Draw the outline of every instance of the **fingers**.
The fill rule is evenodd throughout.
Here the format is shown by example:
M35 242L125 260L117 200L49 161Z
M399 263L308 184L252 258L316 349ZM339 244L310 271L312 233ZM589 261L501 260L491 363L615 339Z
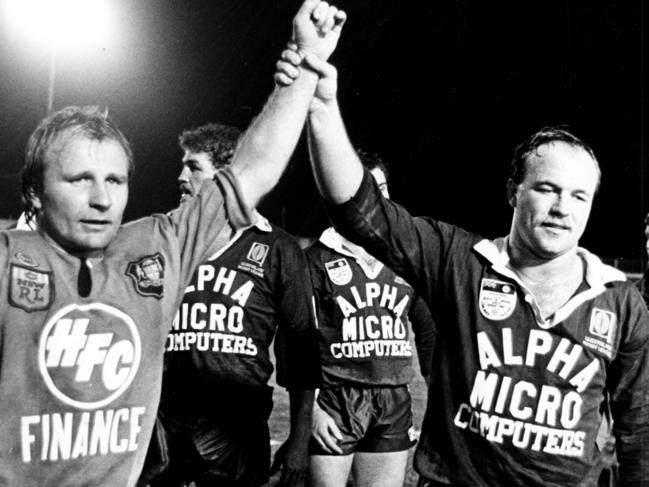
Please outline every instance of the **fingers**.
M297 51L297 46L293 43L289 43L288 49L283 50L280 56L281 60L285 61L296 67L300 65L304 57ZM294 49L291 48L294 46Z
M320 78L331 78L336 76L337 72L336 68L332 65L309 53L305 53L304 58L304 62L306 66L317 73Z
M322 31L327 21L328 15L330 8L328 3L323 1L318 4L313 11L311 15L311 19L318 30ZM330 7L333 9L336 7Z
M335 13L334 18L334 23L332 29L333 32L340 33L345 22L347 18L346 12L345 12L341 10L337 10Z
M305 0L298 11L295 17L307 17L311 16L318 4L319 4L320 0Z

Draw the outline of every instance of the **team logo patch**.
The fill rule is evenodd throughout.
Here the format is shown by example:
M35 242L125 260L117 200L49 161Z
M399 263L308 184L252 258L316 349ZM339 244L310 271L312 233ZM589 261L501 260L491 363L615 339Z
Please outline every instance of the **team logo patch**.
M503 320L509 317L515 309L517 299L516 296L516 291L513 285L509 283L492 279L482 278L479 297L479 306L481 314L485 317L491 320Z
M39 266L38 262L34 259L27 255L22 252L19 251L14 254L19 263L27 267L37 267Z
M262 266L268 254L269 249L269 245L259 243L254 241L247 255L247 259L255 263L260 266Z
M593 308L591 315L591 318L589 328L589 332L597 337L605 339L607 343L611 344L615 335L616 325L616 316L613 312L597 308Z
M152 296L160 299L163 295L164 273L164 258L158 253L153 255L142 257L141 259L129 263L126 270L126 274L131 277L139 294L146 296Z
M51 272L43 271L38 271L32 268L26 268L15 264L11 264L10 269L9 304L29 312L39 311L47 309L52 305L54 294L54 286Z
M352 272L351 268L345 257L337 260L325 263L325 267L328 275L331 281L335 284L340 286L348 284L352 278Z
M118 397L129 387L138 370L141 356L141 340L134 322L131 317L114 307L99 303L83 305L71 304L55 313L46 324L41 333L38 355L39 370L49 391L57 398L67 405L82 409L95 409L108 405Z

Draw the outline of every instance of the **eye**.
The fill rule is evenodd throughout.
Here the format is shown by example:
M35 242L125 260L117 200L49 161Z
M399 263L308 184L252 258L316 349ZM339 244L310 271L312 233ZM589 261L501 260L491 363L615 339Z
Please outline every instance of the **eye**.
M125 184L126 182L126 178L122 178L114 176L115 177L108 177L106 181L110 184L112 185L116 185L116 186Z
M86 184L92 180L89 176L77 176L75 177L71 177L68 181L73 184L77 185Z
M581 202L588 202L590 199L588 195L582 193L578 193L573 195L574 198Z

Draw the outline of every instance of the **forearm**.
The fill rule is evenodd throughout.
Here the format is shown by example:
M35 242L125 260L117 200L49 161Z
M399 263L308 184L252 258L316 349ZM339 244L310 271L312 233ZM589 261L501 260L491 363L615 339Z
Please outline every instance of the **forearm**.
M274 187L288 163L298 141L306 118L307 110L313 96L318 79L317 75L309 69L302 69L302 75L290 86L276 86L260 114L253 121L241 139L233 158L232 169L238 179L243 197L248 206L255 207L264 195Z
M309 149L316 182L321 195L327 202L337 204L348 201L357 191L361 183L363 175L363 168L346 132L338 104L334 99L326 103L316 103L309 112L308 119L308 135Z
M291 424L290 431L290 439L293 445L302 445L306 450L311 433L312 412L314 400L314 390L293 389L289 390L290 406L290 420Z

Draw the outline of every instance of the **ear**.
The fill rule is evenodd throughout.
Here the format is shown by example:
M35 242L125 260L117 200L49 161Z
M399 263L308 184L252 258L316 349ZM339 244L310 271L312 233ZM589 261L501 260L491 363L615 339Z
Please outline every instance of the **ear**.
M31 187L28 191L28 198L31 203L32 207L38 212L42 209L42 202L40 198L36 193L36 191L32 188Z
M508 179L506 187L507 193L507 198L509 203L512 208L516 208L517 202L517 190L518 184L514 183L512 179Z

